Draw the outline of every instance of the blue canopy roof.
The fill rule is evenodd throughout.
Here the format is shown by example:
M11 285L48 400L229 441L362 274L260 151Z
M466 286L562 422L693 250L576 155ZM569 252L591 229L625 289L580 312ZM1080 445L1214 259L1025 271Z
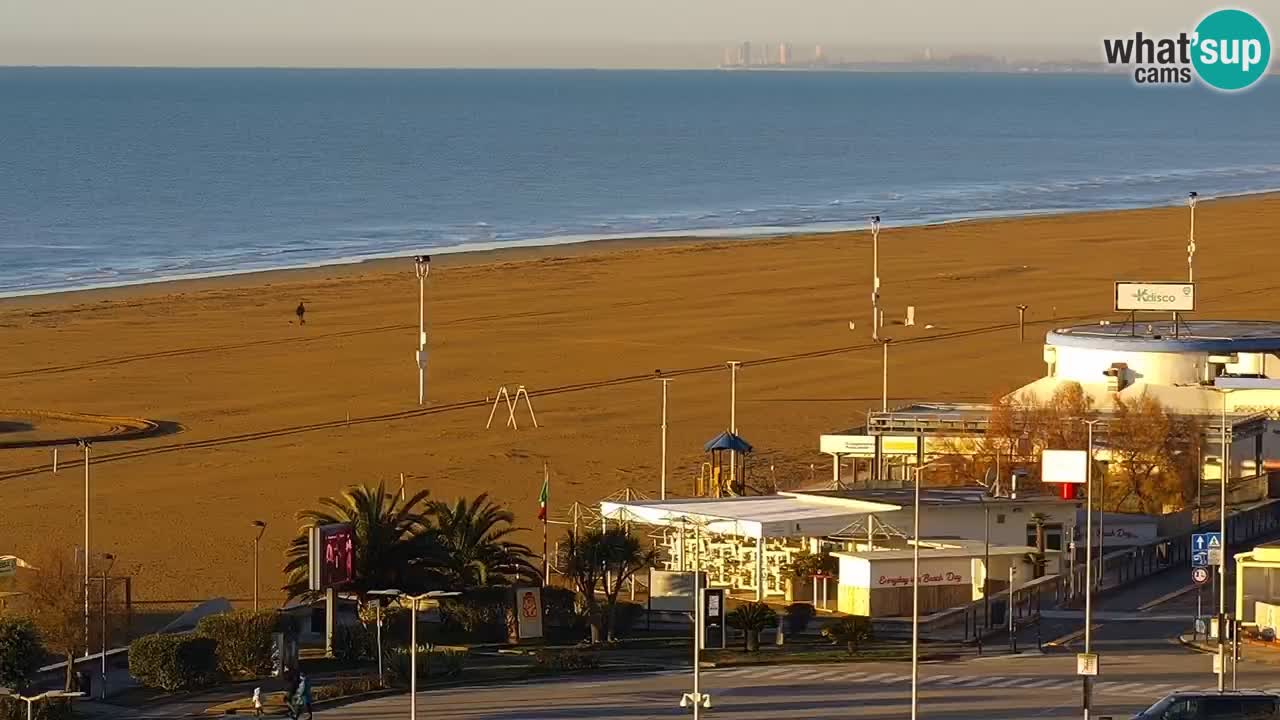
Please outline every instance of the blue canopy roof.
M704 452L710 452L716 450L725 450L736 451L742 453L751 453L753 449L750 443L744 439L727 431L720 434L708 442L704 446Z

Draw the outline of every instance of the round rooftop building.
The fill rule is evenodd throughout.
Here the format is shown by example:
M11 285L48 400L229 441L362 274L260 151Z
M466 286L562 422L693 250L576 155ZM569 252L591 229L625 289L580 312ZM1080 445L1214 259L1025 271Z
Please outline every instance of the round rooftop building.
M1219 377L1267 378L1280 376L1280 323L1268 321L1210 320L1185 321L1160 320L1149 322L1080 325L1056 329L1046 333L1044 355L1049 377L1092 384L1106 381L1116 391L1135 383L1169 386L1211 384Z

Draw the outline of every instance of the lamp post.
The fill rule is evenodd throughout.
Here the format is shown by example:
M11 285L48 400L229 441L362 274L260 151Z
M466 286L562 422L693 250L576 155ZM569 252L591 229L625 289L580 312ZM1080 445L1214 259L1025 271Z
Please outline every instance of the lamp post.
M683 708L691 706L694 720L700 719L700 709L711 709L711 696L700 691L700 651L704 638L704 611L700 575L700 530L702 525L695 522L694 547L694 598L693 679L692 693L683 693L679 705ZM685 532L685 523L688 519L687 515L682 517L682 539ZM683 565L683 551L681 555Z
M662 385L662 412L661 435L661 459L660 482L660 499L665 500L666 496L667 447L667 420L668 388L671 378L660 378Z
M1227 505L1226 500L1229 472L1231 465L1231 442L1227 416L1228 402L1227 396L1234 389L1215 386L1210 388L1222 395L1222 403L1220 447L1220 522L1221 554L1217 572L1219 589L1218 608L1218 669L1218 692L1225 690L1225 673L1226 655L1224 637L1226 614L1226 580L1225 576L1228 541L1227 528Z
M84 571L84 601L83 615L85 643L85 650L84 657L88 658L90 653L88 639L89 635L90 613L90 463L92 444L89 440L82 439L77 441L77 445L83 449L84 457L84 544L83 549Z
M259 520L254 520L251 525L259 530L254 539L253 550L253 609L256 613L259 609L259 545L266 528L266 522Z
M921 472L935 463L931 462L911 468L915 475L913 506L913 567L912 590L912 638L911 695L910 716L912 720L916 720L918 709L919 662L919 582L920 578L919 557L919 549L921 537L920 528L920 500Z
M1093 443L1094 427L1100 419L1087 420L1082 421L1088 426L1086 476L1086 569L1085 592L1084 643L1084 654L1091 654L1091 635L1093 582L1092 575L1092 517L1093 513L1092 496L1092 480L1094 460L1094 448ZM1092 677L1082 675L1083 715L1084 720L1090 720Z
M101 656L100 699L105 700L107 692L107 651L108 647L107 636L108 625L107 592L107 586L110 569L114 564L115 558L114 554L103 554L101 558L108 563L103 569L102 578L100 617L101 621Z
M415 272L419 282L419 341L416 356L419 373L419 383L418 402L420 406L424 403L425 385L426 350L425 315L425 280L429 273L430 265L430 258L427 254L414 257L415 265Z
M27 720L32 720L33 716L33 707L34 703L44 699L65 698L74 698L83 696L84 693L79 692L50 691L34 696L24 696L8 688L0 687L0 697L7 696L17 699L26 703L27 707Z
M872 326L873 340L878 339L878 330L880 323L879 299L880 279L878 272L878 238L880 226L880 216L876 215L871 217L873 246L873 286L871 295L872 307Z
M380 599L375 606L376 620L376 644L378 671L379 685L384 687L384 655L382 641L382 602ZM393 589L387 589L383 590L370 590L367 595L378 597L398 597L402 594L399 590Z
M369 595L396 597L411 601L411 644L410 655L411 659L410 676L410 720L416 720L416 658L418 645L416 640L417 632L417 625L416 616L419 602L425 600L456 596L462 593L454 591L431 591L416 595L410 595L394 589L369 591ZM381 625L381 607L379 604L377 621L378 627L378 636L379 672L381 679L382 671Z

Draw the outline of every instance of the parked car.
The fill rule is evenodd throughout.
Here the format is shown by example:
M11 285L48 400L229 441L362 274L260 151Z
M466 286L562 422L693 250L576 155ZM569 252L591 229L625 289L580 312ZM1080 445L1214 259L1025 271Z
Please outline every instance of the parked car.
M1182 692L1171 694L1137 715L1133 716L1133 720L1280 720L1280 696L1271 693L1247 691L1228 691L1224 692Z

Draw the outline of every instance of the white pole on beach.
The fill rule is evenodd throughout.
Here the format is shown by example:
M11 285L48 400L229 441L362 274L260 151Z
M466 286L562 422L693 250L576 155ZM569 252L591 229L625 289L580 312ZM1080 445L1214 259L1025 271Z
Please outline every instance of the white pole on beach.
M1195 209L1198 196L1197 192L1193 191L1188 194L1188 204L1190 211L1189 241L1187 246L1188 256L1188 282L1194 282L1193 260L1196 249L1194 234Z
M736 436L738 432L736 421L736 379L738 368L742 363L739 361L729 361L727 364L731 371L731 394L730 433ZM734 487L736 479L737 453L734 449L730 454L731 459L730 478L730 489Z
M876 215L871 218L872 225L873 247L873 274L872 305L872 326L873 340L878 339L878 331L881 321L881 314L879 308L879 299L880 279L878 271L878 237L880 226L880 216Z
M888 348L892 338L884 338L881 342L883 350L882 353L882 412L887 412L887 376Z
M88 638L89 638L90 614L90 586L91 582L90 573L90 460L92 443L87 440L81 440L77 443L83 448L84 456L84 498L85 506L84 529L84 549L83 553L84 567L84 606L83 613L84 629L86 641L84 657L89 657L90 653Z
M661 435L661 459L660 482L660 499L665 500L666 496L667 447L667 422L668 388L671 378L660 378L662 385L662 412Z
M417 360L419 379L418 402L420 406L424 403L425 384L426 348L425 317L425 279L429 273L430 257L426 255L415 256L415 270L419 283L419 342L417 356Z

